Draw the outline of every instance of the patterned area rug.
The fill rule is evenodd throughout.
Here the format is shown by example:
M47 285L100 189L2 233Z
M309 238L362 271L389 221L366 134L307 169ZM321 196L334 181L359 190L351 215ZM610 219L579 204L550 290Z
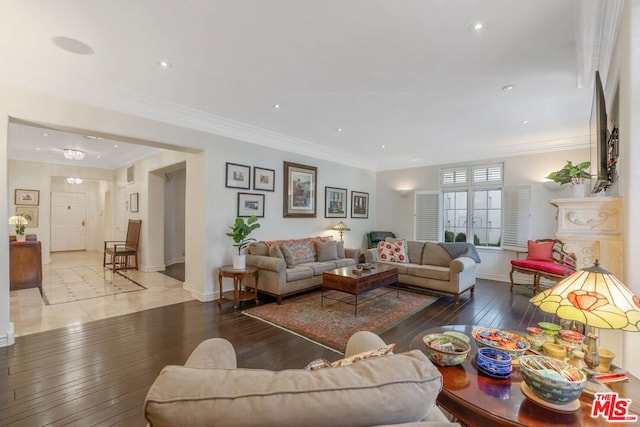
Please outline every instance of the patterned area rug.
M358 315L354 315L354 296L336 291L325 292L324 307L321 307L321 292L316 292L298 297L285 299L281 306L274 303L252 308L242 312L247 315L272 324L343 354L348 340L353 333L362 330L367 330L379 334L394 326L403 320L436 301L439 297L401 290L398 299L395 289L381 288L366 293L358 297ZM329 300L327 296L340 301Z
M143 290L147 289L128 277L125 272L118 271L114 272L99 265L89 265L56 269L46 273L53 276L49 281L46 274L43 279L42 296L46 305L51 305L123 293Z

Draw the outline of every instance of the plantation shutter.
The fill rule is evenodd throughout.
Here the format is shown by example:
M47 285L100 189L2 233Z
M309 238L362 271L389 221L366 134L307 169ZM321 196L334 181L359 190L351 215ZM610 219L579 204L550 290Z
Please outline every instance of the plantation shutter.
M503 211L504 219L503 223L502 248L516 250L526 250L527 246L527 242L531 237L531 186L519 186L517 187L503 187L503 194L504 200Z
M436 241L440 240L439 219L440 210L439 203L439 193L435 192L415 192L415 209L414 240L427 240Z
M468 183L468 167L462 167L460 168L446 168L441 170L441 186L460 185L464 185Z

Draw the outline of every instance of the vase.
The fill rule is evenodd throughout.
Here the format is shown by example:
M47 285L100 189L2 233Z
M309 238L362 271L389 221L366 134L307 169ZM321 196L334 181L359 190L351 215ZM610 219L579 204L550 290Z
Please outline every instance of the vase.
M573 184L572 187L573 197L576 198L583 198L588 197L588 196L590 192L590 185L586 183L580 183L578 184Z
M233 268L237 270L244 270L246 266L246 255L242 254L243 255L233 255Z
M21 242L27 241L26 240L26 235L24 234L16 234L16 241Z

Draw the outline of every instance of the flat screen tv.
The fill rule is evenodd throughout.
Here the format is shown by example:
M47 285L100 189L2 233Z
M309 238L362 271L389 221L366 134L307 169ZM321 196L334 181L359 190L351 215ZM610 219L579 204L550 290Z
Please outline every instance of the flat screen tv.
M603 87L598 70L595 75L593 100L590 121L590 142L592 154L592 172L596 181L591 193L597 193L606 189L610 184L608 170L608 136L606 104Z

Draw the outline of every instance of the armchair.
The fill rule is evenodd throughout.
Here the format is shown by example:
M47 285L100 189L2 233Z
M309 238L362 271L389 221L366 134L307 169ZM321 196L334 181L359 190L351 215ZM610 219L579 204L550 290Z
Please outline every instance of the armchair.
M533 275L534 294L540 292L540 279L543 278L556 282L576 272L576 258L575 254L565 251L563 242L556 239L539 239L534 241L528 241L528 251L516 251L517 259L511 260L512 268L510 274L510 291L515 284L513 274L516 272L522 274ZM525 254L526 258L522 258Z
M129 220L127 230L126 241L104 241L103 266L104 268L107 264L106 259L108 254L110 257L110 264L113 271L120 269L124 269L125 270L129 268L129 258L133 255L135 262L135 269L138 270L138 247L141 230L141 220Z

